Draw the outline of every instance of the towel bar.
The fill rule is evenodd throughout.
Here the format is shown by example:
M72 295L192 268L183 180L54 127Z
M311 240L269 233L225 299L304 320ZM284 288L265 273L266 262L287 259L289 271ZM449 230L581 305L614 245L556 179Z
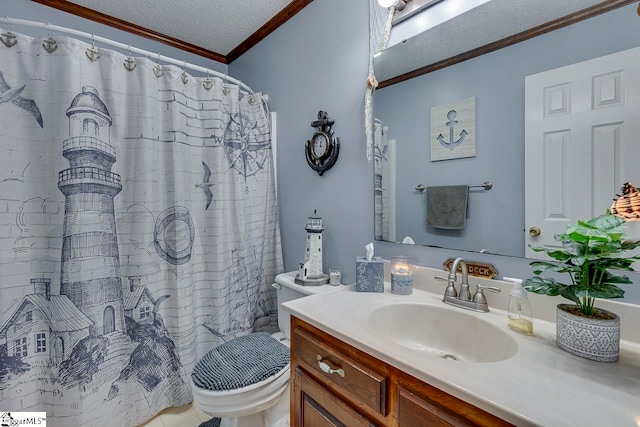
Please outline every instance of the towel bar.
M477 185L468 185L469 188L474 187L482 187L486 190L490 190L493 186L491 182L489 181L485 181L484 183ZM415 191L422 192L426 190L426 186L420 184L415 187Z

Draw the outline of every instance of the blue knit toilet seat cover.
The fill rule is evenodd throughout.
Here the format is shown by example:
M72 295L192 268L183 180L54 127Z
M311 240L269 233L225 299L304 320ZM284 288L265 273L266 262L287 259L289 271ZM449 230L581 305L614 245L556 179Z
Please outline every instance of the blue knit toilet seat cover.
M201 388L214 391L228 391L248 386L267 379L281 371L290 361L290 353L289 348L266 333L258 332L239 337L222 344L211 350L197 362L192 374L192 378L195 385Z

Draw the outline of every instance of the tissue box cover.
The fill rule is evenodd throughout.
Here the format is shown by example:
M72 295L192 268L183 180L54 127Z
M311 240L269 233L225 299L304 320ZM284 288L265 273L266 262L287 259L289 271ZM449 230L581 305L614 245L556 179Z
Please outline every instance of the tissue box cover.
M361 292L384 292L383 261L381 257L374 257L371 261L367 261L365 257L357 257L356 262L356 291Z

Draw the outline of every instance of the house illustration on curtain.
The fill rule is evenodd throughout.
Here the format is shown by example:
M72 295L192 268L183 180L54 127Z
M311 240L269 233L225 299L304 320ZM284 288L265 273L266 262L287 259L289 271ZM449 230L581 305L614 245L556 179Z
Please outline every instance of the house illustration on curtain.
M139 323L153 323L153 313L155 302L156 302L148 288L140 283L140 277L136 276L129 276L129 287L125 287L123 291L125 316L129 317Z
M10 318L0 330L0 336L5 336L8 347L12 349L11 354L31 363L38 360L50 359L57 365L68 356L75 344L83 338L89 335L89 328L93 326L93 322L72 303L66 295L50 295L51 280L47 278L33 278L30 283L34 286L34 293L24 297Z

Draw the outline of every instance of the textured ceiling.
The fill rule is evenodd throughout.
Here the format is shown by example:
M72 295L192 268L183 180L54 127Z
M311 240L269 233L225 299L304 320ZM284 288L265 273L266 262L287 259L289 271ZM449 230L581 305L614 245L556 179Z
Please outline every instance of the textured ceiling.
M168 0L69 0L70 2L172 37L220 54L225 56L292 2L292 0L184 0L180 1Z

